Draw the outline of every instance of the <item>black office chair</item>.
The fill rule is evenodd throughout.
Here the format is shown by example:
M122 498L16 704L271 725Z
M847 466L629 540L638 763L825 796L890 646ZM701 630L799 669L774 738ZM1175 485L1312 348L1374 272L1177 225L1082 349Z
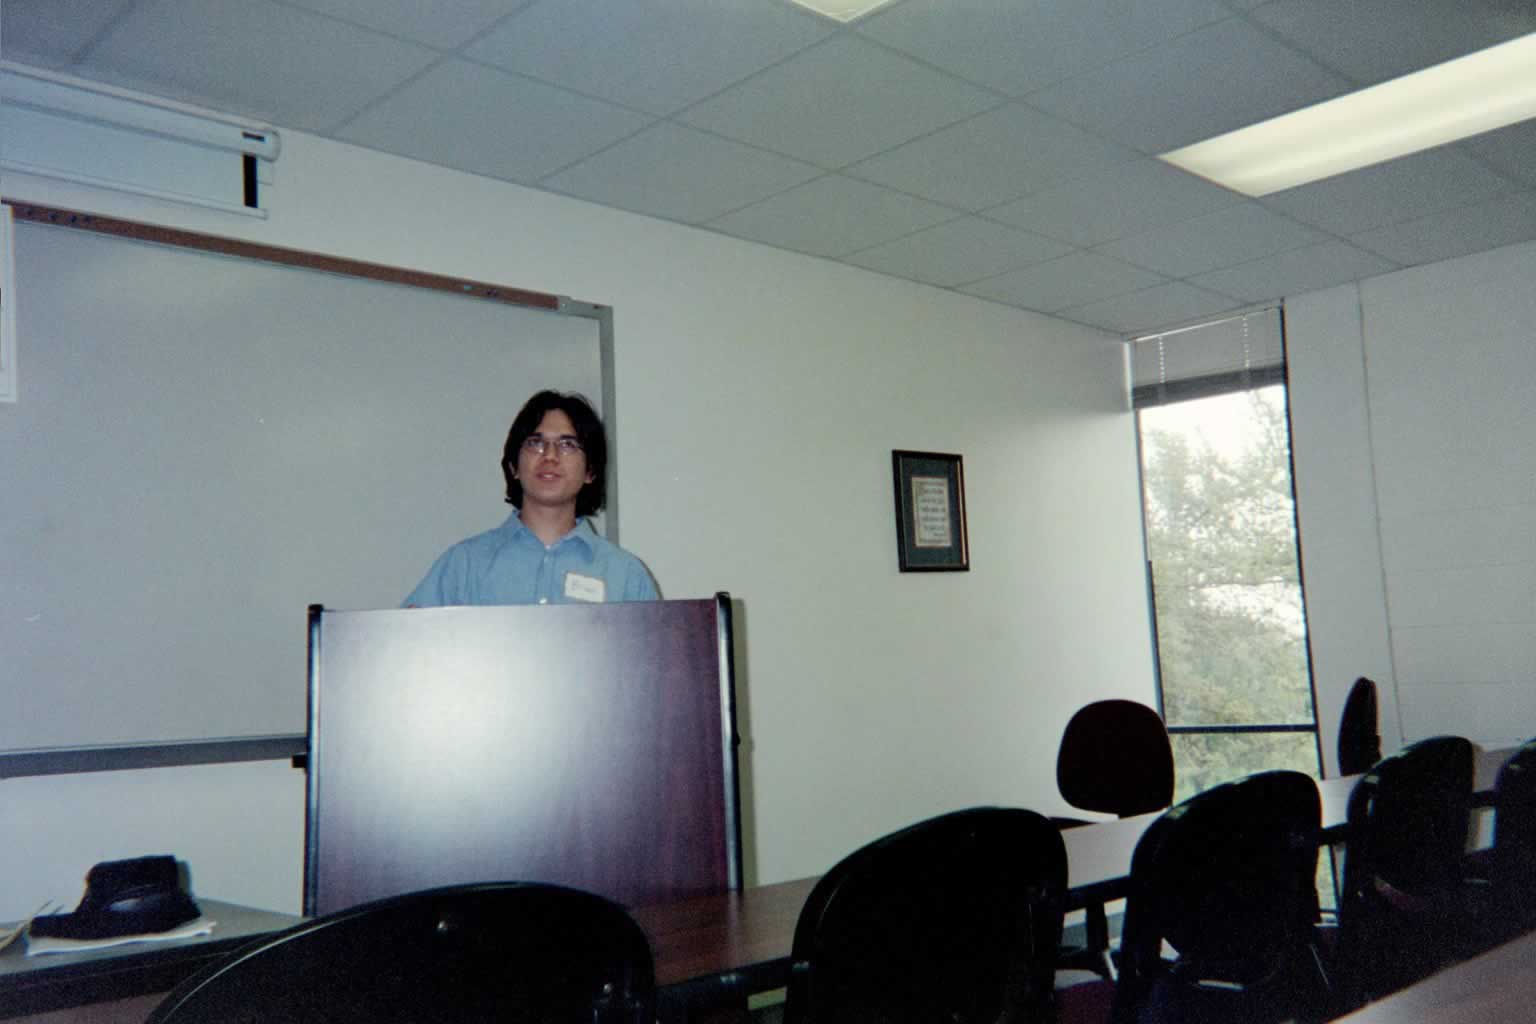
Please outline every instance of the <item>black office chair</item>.
M1064 729L1057 756L1057 786L1064 800L1076 809L1111 814L1123 818L1167 809L1174 793L1174 760L1165 723L1154 709L1133 701L1114 699L1093 702L1076 711ZM1067 825L1087 823L1065 818L1056 820Z
M1516 916L1526 931L1536 926L1536 740L1530 740L1518 749L1501 767L1496 781L1493 858L1490 880L1495 887L1497 897L1517 911Z
M1476 946L1474 904L1478 894L1466 883L1465 864L1474 773L1473 745L1460 737L1437 737L1419 741L1380 761L1354 786L1348 803L1344 880L1338 913L1338 963L1345 1010L1382 996L1467 955Z
M1483 909L1483 947L1490 947L1536 929L1536 738L1522 745L1501 767L1495 784L1493 844L1489 847L1475 851L1468 857L1469 876L1487 885Z
M655 1019L652 957L644 932L618 905L586 892L549 885L508 882L442 888L386 899L316 919L259 942L207 968L178 986L151 1015L149 1024L430 1024L489 1024L494 1021L533 1024L649 1024Z
M1215 787L1174 806L1150 826L1139 841L1132 862L1113 1018L1116 1024L1156 1021L1262 1024L1295 1019L1322 1019L1328 1007L1327 988L1315 946L1318 905L1316 876L1321 809L1317 786L1310 777L1294 771L1269 771Z
M1377 687L1374 681L1362 676L1355 681L1347 697L1341 716L1336 749L1340 775L1360 774L1367 771L1381 759L1381 738L1379 734L1379 720Z
M1150 707L1129 700L1111 699L1090 703L1077 711L1065 727L1057 754L1057 787L1067 803L1078 809L1127 817L1163 810L1172 803L1175 781L1172 747L1163 719ZM1062 949L1062 966L1091 970L1106 977L1113 975L1108 958L1109 938L1105 906L1096 903L1085 910L1085 943ZM1087 820L1060 816L1050 819L1061 829L1090 824Z
M1052 1020L1054 959L1061 932L1067 873L1066 855L1059 831L1044 817L1023 809L973 808L926 820L871 843L840 861L817 883L797 919L785 1008L785 1024L916 1024L1012 1021L1016 1024Z

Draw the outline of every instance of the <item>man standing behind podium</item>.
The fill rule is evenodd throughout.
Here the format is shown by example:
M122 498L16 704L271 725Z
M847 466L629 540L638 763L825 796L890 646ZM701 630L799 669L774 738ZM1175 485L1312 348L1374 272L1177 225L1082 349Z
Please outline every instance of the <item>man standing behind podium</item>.
M441 555L404 603L406 607L575 603L656 600L660 596L648 571L636 557L596 534L587 518L602 508L605 499L606 439L602 421L582 396L545 390L530 398L512 423L503 449L502 470L506 480L506 501L516 509L501 526L456 544Z

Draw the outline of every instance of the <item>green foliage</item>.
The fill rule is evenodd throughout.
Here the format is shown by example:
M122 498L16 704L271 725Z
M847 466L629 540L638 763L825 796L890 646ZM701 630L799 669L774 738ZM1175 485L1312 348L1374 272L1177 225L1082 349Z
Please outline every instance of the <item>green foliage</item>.
M1306 653L1283 387L1274 387L1188 402L1175 417L1155 408L1142 412L1145 508L1156 605L1158 642L1165 714L1170 725L1264 724L1311 724L1314 720ZM1269 734L1232 742L1183 743L1180 753L1179 778L1212 784L1269 767L1297 767L1298 750L1306 747L1310 770L1316 771L1315 742L1310 735ZM1179 427L1193 412L1201 412L1201 428Z

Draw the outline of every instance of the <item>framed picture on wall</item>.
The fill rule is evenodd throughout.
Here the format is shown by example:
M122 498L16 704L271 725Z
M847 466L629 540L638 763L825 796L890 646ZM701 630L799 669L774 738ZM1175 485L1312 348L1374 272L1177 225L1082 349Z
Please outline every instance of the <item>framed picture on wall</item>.
M969 571L969 561L964 492L963 461L961 455L893 449L892 456L899 570L903 572L936 571Z

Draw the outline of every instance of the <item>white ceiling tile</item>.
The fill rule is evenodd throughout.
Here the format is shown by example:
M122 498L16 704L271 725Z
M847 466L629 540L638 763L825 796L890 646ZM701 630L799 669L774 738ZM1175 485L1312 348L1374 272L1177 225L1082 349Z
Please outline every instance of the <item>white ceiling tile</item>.
M682 121L830 168L839 168L999 104L997 97L853 36L836 36L682 113Z
M455 0L451 3L435 3L430 0L285 0L289 4L348 21L440 49L451 49L462 45L506 15L526 5L530 0Z
M434 51L306 12L257 0L153 0L138 7L117 23L93 49L79 72L132 88L153 82L156 94L201 103L222 111L245 114L309 131L327 131L380 94L411 78L438 57Z
M1456 147L1474 156L1501 174L1530 186L1536 186L1536 120L1530 120L1472 138Z
M1231 310L1241 305L1227 297L1180 282L1173 282L1134 293L1059 311L1058 316L1110 331L1126 333L1176 325Z
M1189 278L1190 283L1251 303L1298 295L1397 270L1397 264L1375 254L1338 241L1328 241Z
M1222 266L1248 261L1323 240L1321 233L1287 219L1251 202L1244 202L1197 218L1103 245L1098 251L1172 277L1185 277L1210 271Z
M1324 64L1345 74L1362 84L1372 84L1536 31L1536 5L1520 0L1277 0L1255 8L1251 16L1313 55Z
M1137 153L1019 104L1009 104L938 131L849 168L846 173L950 205L977 211L1079 175L1096 172L1135 159Z
M456 59L444 62L354 120L339 135L343 140L455 168L507 180L529 183L596 152L647 125L648 117L506 72Z
M1433 152L1254 202L1137 154L1157 152L1339 93L1355 84L1536 30L1535 0L905 0L851 28L838 28L781 0L281 0L0 0L5 58L413 157L717 229L1046 312L1087 310L1112 328L1134 301L1160 319L1186 290L1155 288L1172 278L1248 302L1536 237L1536 121L1513 126Z
M955 216L950 209L870 184L831 174L710 222L709 226L731 235L816 255L838 257L897 238Z
M859 32L949 71L1015 97L1140 51L1232 13L1213 0L1075 0L1065 3L1054 0L909 0L860 24Z
M1015 225L1080 246L1092 246L1205 214L1244 201L1242 196L1150 157L1116 167L1098 176L1078 179L985 211L987 217Z
M618 103L665 115L697 102L829 35L830 24L783 3L721 3L717 0L651 0L645 3L604 0L545 0L516 15L466 49L465 56L533 76Z
M1406 210L1422 214L1468 205L1513 190L1511 183L1455 149L1443 148L1413 155L1267 196L1263 204L1304 222L1340 235L1355 234L1404 219Z
M24 55L45 59L50 67L67 64L79 55L80 51L116 19L133 0L5 0L0 5L0 38L3 42L5 59L16 59Z
M944 287L951 287L996 276L1008 271L1066 255L1072 248L1055 240L973 217L962 217L850 255L846 261L863 267Z
M591 201L692 224L707 221L824 174L814 166L671 123L661 122L540 182L543 186Z
M1406 266L1437 261L1536 239L1536 193L1524 192L1352 236L1350 241Z
M1093 252L1077 252L1058 259L967 286L960 290L974 295L1048 313L1156 285L1166 280L1161 276L1141 268Z
M1242 20L1235 18L1187 34L1176 40L1030 95L1029 103L1149 154L1161 153L1338 95L1349 87L1346 80L1322 68Z

